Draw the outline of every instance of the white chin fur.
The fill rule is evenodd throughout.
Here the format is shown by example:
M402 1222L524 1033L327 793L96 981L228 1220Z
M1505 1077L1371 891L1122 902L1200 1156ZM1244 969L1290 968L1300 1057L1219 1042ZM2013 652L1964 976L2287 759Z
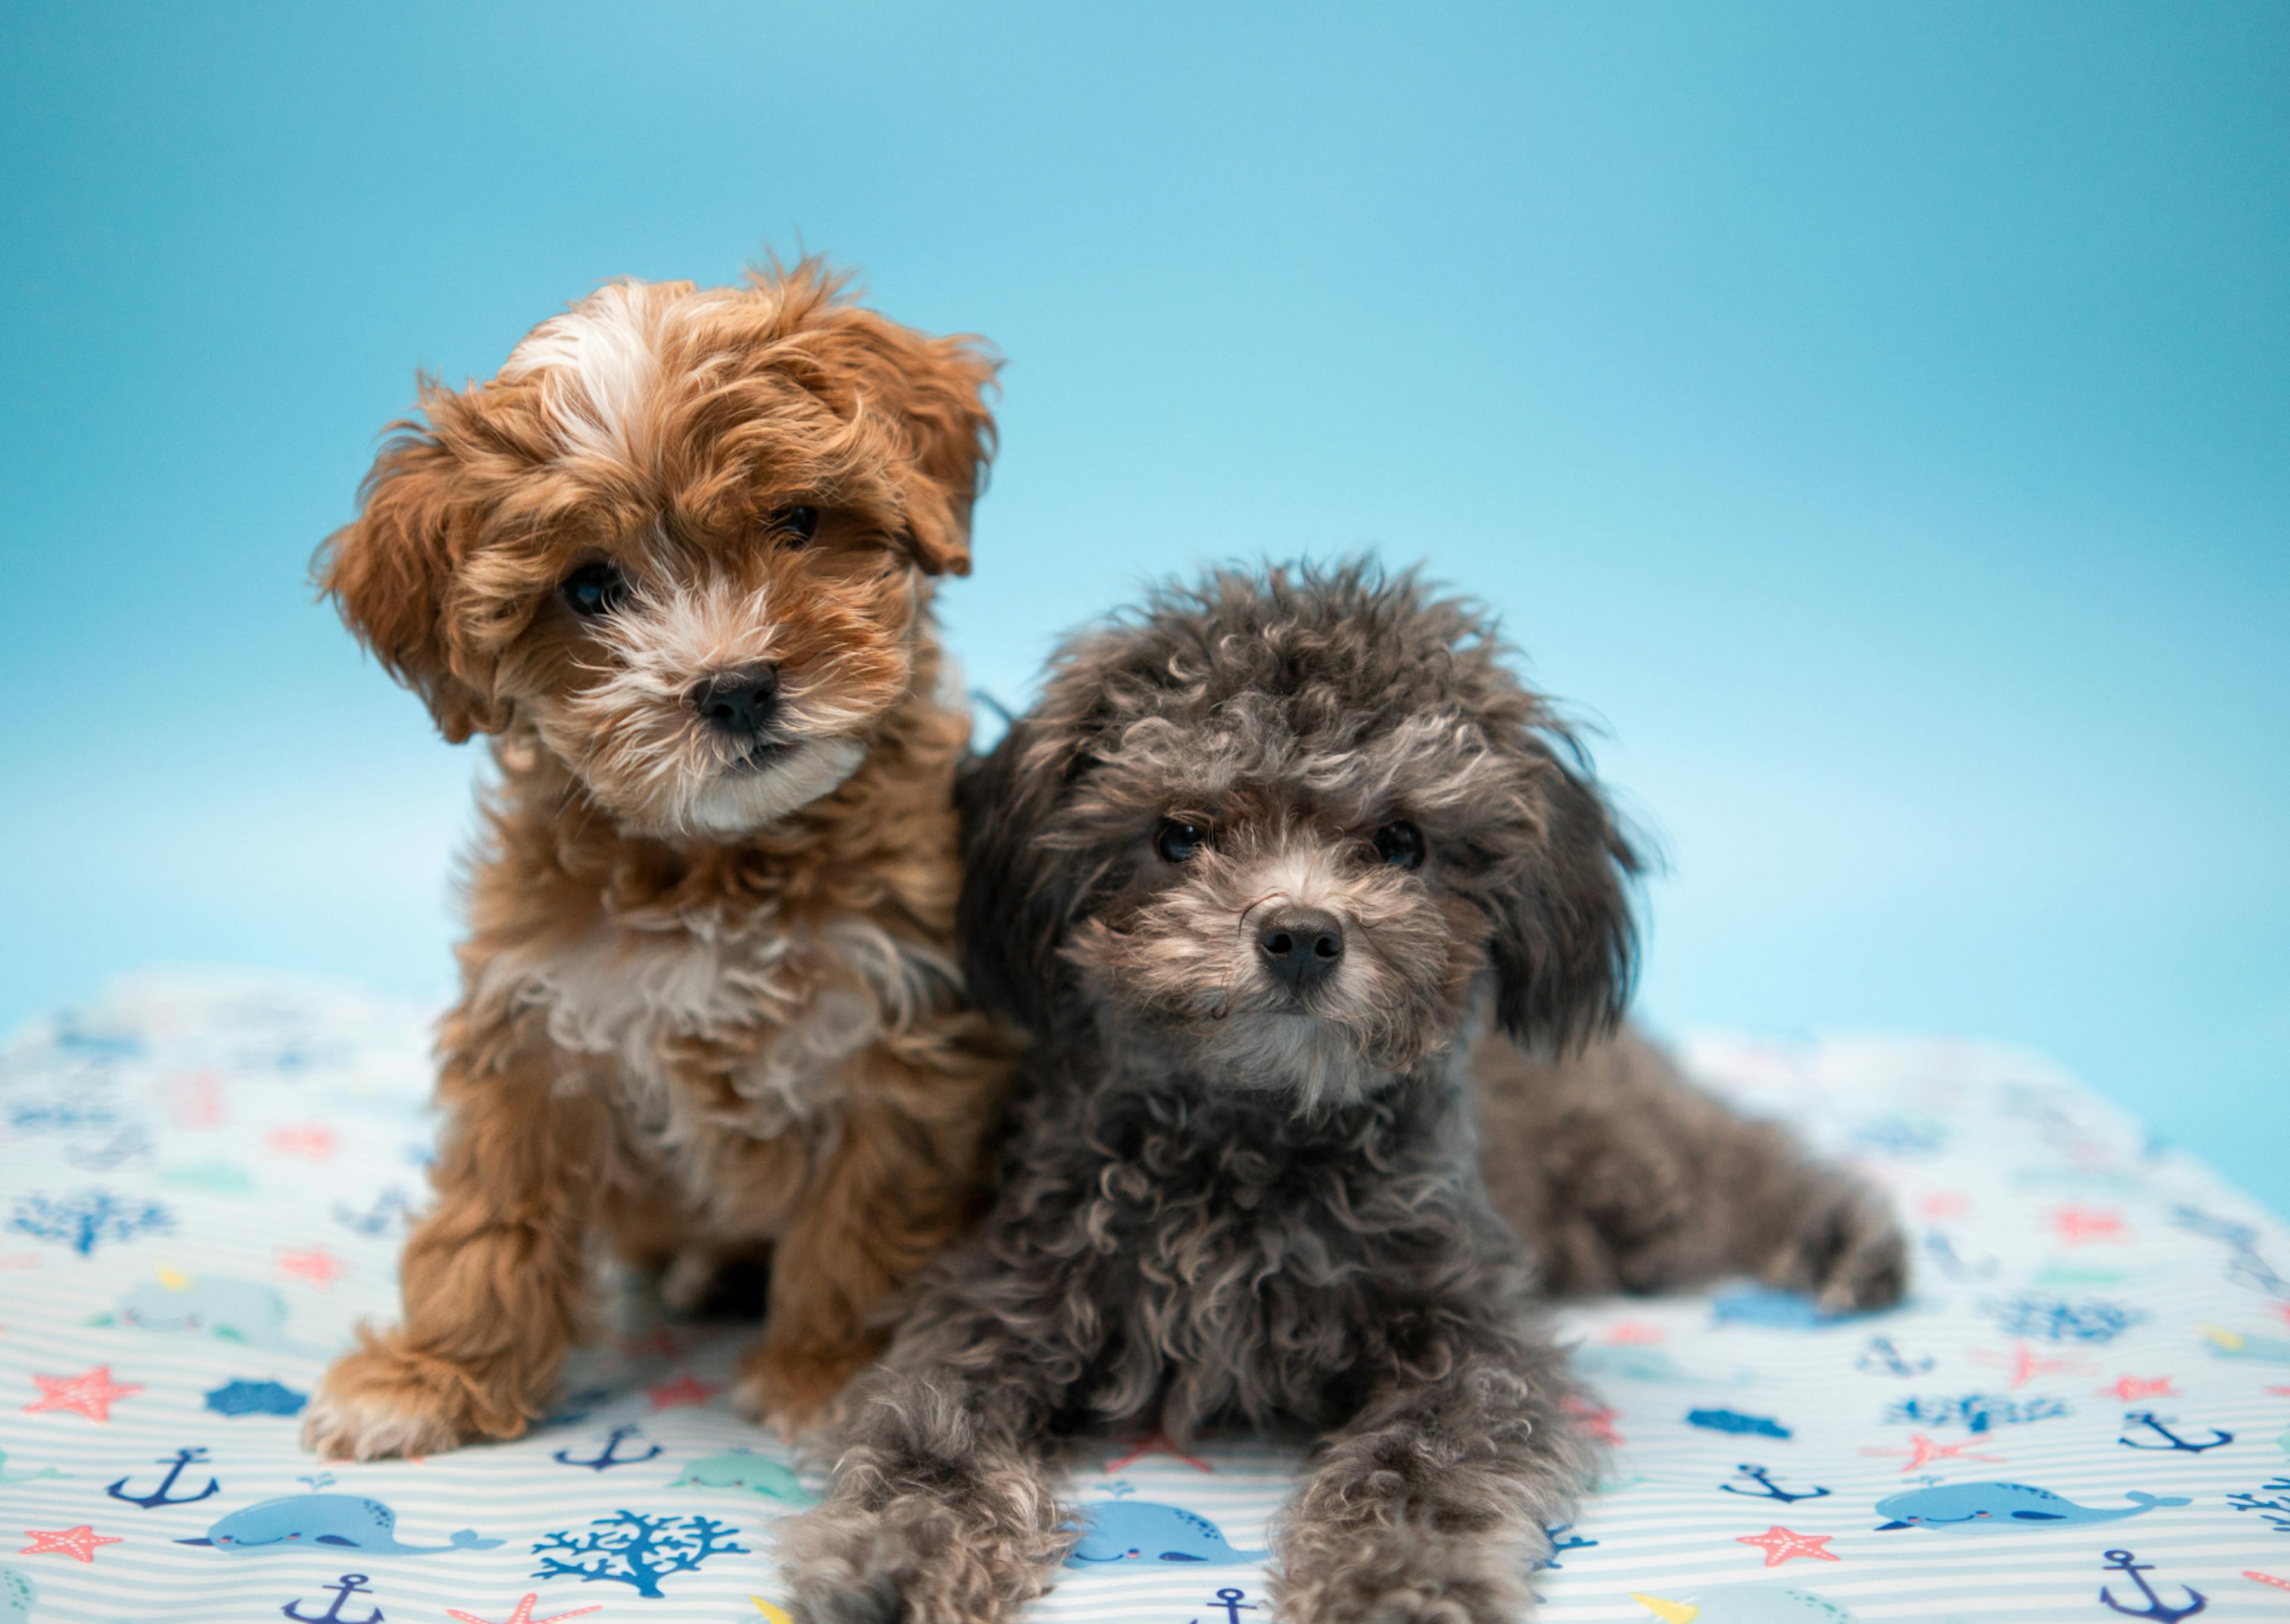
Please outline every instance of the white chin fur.
M715 835L729 836L750 833L837 789L858 769L866 754L864 744L847 739L797 743L784 758L767 769L720 778L694 795L685 807L681 822L691 828Z
M1221 1070L1248 1085L1293 1092L1300 1113L1323 1106L1349 1104L1369 1095L1389 1075L1363 1057L1348 1035L1333 1023L1303 1013L1243 1012L1233 1013L1219 1029L1217 1054Z

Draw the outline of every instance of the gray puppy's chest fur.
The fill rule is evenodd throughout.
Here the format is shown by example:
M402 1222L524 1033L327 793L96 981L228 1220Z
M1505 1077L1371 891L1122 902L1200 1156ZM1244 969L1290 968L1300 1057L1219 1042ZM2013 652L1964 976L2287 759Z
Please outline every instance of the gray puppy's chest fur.
M1458 1293L1486 1308L1525 1293L1493 1246L1450 1070L1397 1079L1372 1100L1300 1117L1279 1098L1101 1051L1094 1085L1067 1066L1037 1094L1016 1148L1026 1199L997 1213L993 1247L1006 1261L1021 1250L1059 1307L1051 1332L1082 1356L1066 1406L1070 1423L1156 1423L1178 1437L1215 1425L1322 1430L1354 1411L1365 1393L1404 1370L1440 1338Z

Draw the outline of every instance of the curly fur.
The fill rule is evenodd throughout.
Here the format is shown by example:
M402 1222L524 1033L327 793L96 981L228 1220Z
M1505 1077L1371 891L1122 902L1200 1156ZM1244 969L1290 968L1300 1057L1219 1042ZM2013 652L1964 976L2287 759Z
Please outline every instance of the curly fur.
M1086 1428L1261 1429L1317 1439L1309 1477L1274 1529L1277 1612L1291 1624L1494 1624L1529 1609L1526 1572L1594 1469L1596 1448L1571 1415L1568 1365L1542 1325L1529 1259L1551 1253L1569 1284L1655 1285L1786 1254L1817 1284L1846 1261L1830 1220L1781 1198L1845 1181L1808 1167L1779 1135L1732 1122L1613 1028L1630 984L1632 853L1564 727L1511 674L1488 624L1469 607L1358 564L1330 572L1219 572L1068 644L1038 703L965 782L965 940L974 989L1033 1027L1001 1193L981 1232L933 1269L885 1360L855 1388L829 1496L788 1542L800 1614L812 1624L998 1620L1045 1587L1072 1530L1056 1507L1056 1439ZM1642 1225L1618 1173L1650 1166L1730 1180L1698 1201L1758 1206L1684 1244L1667 1190L1636 1192L1661 1215ZM1259 927L1299 908L1337 922L1343 953L1321 980L1294 988L1271 972ZM1848 1294L1898 1292L1899 1236L1870 1205ZM1421 866L1390 861L1376 834L1404 820L1424 835ZM1171 818L1207 832L1201 849L1172 860L1154 837ZM1509 1224L1491 1199L1474 1118L1482 1095L1497 1107L1485 1152ZM1611 1108L1592 1100L1627 1047L1629 1079ZM1603 1164L1593 1190L1569 1176L1578 1158Z
M967 341L916 334L841 298L837 280L810 262L736 288L616 282L532 332L494 379L455 391L424 383L421 420L399 426L364 484L362 515L320 551L318 581L384 666L422 694L448 737L494 734L484 844L471 869L462 999L441 1028L439 1099L448 1116L432 1208L407 1244L404 1321L337 1364L311 1403L303 1436L320 1451L372 1458L518 1435L546 1404L563 1354L585 1321L589 1239L601 1236L689 1288L718 1260L771 1254L765 1328L736 1394L749 1412L800 1426L882 1345L885 1306L981 1206L1008 1060L1005 1041L965 1001L953 940L958 858L953 791L967 719L941 701L930 577L968 569L968 516L993 434L982 399L993 364ZM701 714L704 683L763 665L779 674L778 707L765 743L729 740ZM627 592L603 614L577 615L560 588L577 570L615 567ZM785 527L792 508L817 512L806 534Z

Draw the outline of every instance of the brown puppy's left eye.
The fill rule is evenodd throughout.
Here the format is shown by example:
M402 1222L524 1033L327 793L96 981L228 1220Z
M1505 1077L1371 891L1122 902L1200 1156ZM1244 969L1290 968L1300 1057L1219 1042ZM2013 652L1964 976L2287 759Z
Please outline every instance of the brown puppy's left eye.
M801 547L815 537L820 520L820 510L813 506L797 505L782 510L773 516L771 532L786 546Z
M629 582L618 568L610 563L597 561L581 565L564 579L558 588L564 600L574 613L587 620L611 613L625 603L629 594Z
M1421 868L1426 854L1426 842L1421 828L1413 822L1402 820L1387 825L1377 830L1373 838L1373 846L1381 861L1407 871Z

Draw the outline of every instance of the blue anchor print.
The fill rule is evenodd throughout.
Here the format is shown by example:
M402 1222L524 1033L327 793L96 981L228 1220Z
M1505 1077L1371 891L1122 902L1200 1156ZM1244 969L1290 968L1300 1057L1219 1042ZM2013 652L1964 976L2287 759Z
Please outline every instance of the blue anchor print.
M1720 1484L1720 1491L1754 1498L1766 1498L1787 1504L1830 1495L1831 1491L1824 1486L1815 1485L1806 1492L1791 1492L1782 1489L1772 1481L1768 1469L1761 1465L1746 1463L1736 1466L1736 1475L1750 1479L1760 1486L1754 1488L1743 1488L1732 1484Z
M170 1468L157 1487L148 1494L136 1495L125 1492L128 1479L125 1476L108 1485L105 1492L113 1498L148 1509L162 1506L193 1503L217 1493L220 1482L212 1476L205 1488L194 1495L172 1496L170 1492L186 1467L205 1463L206 1451L203 1448L180 1448L172 1461L158 1461Z
M1958 1253L1951 1238L1937 1230L1927 1235L1925 1248L1949 1279L1960 1283L1982 1283L1995 1278L2000 1266L1998 1260L1992 1256L1975 1265Z
M2236 1435L2214 1428L2213 1442L2197 1444L2182 1437L2171 1428L2176 1424L2174 1417L2168 1425L2151 1412L2134 1412L2126 1413L2126 1427L2146 1427L2167 1441L2162 1444L2139 1443L2126 1437L2118 1437L2118 1444L2138 1450L2154 1452L2175 1451L2199 1453L2231 1443Z
M1600 1542L1572 1532L1573 1524L1563 1523L1547 1527L1546 1532L1553 1542L1551 1556L1541 1566L1549 1569L1558 1569L1563 1565L1558 1559L1561 1555L1571 1550L1595 1548Z
M2102 1604L2120 1614L2157 1620L2158 1624L2173 1624L2206 1610L2207 1604L2203 1593L2183 1585L2189 1605L2174 1608L2165 1604L2144 1578L2153 1565L2136 1564L2131 1552L2117 1548L2103 1553L2109 1570L2131 1578L2147 1604L2144 1607L2129 1607L2113 1598L2110 1587L2102 1586L2098 1598Z
M1226 1624L1243 1624L1238 1616L1239 1611L1257 1611L1257 1604L1245 1602L1245 1591L1238 1587L1228 1587L1218 1589L1213 1598L1215 1604L1222 1607L1227 1614ZM1200 1620L1195 1619L1189 1624L1200 1624Z
M332 1214L335 1221L360 1235L371 1237L380 1235L395 1219L403 1219L410 1214L410 1204L402 1190L393 1185L378 1196L366 1211L361 1212L344 1201L336 1201Z
M311 1615L300 1611L299 1598L282 1606L279 1611L286 1618L300 1624L385 1624L385 1612L377 1606L364 1620L349 1620L341 1615L340 1609L351 1594L373 1594L367 1587L368 1575L362 1573L344 1573L329 1588L333 1593L328 1610L322 1615Z
M1927 1373L1934 1368L1935 1361L1932 1356L1920 1356L1912 1360L1901 1353L1889 1337L1872 1337L1856 1361L1855 1368L1865 1372L1883 1372L1898 1377L1906 1377Z
M664 1452L661 1446L655 1443L645 1454L622 1456L618 1453L618 1447L623 1440L641 1435L641 1428L632 1425L623 1425L612 1428L599 1455L587 1460L573 1460L567 1450L556 1451L552 1458L562 1464L589 1468L600 1473L619 1465L640 1463L655 1458Z

